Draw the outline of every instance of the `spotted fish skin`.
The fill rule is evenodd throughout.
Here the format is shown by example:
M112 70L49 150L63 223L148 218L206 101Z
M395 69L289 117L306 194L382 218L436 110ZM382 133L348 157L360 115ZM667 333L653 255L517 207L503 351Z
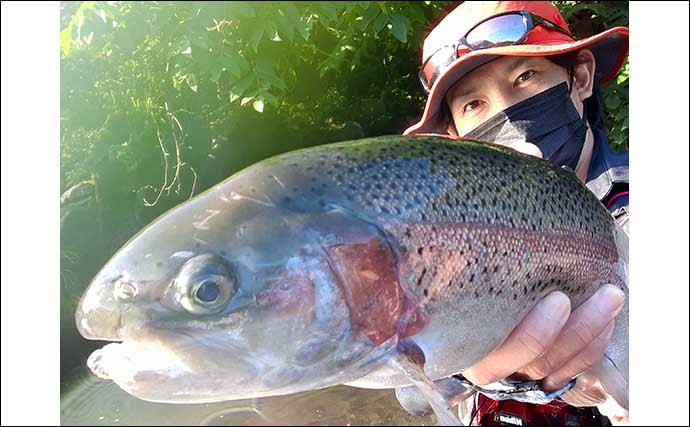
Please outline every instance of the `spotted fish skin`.
M526 313L543 297L557 289L570 297L573 308L581 304L603 284L612 283L627 292L627 286L622 275L614 221L602 204L569 170L555 168L546 161L494 145L430 137L382 137L320 147L279 157L289 168L300 168L306 182L327 182L327 186L307 188L290 202L300 204L299 197L343 206L384 230L395 250L400 283L419 305L427 326L413 337L427 355L426 371L434 378L449 375L478 361L499 344ZM620 355L621 365L627 366L627 301L614 332L612 352ZM370 386L395 383L404 380L387 371L358 383Z
M406 387L412 384L410 376L395 368L399 348L410 348L429 380L437 380L462 371L494 350L538 301L555 289L566 293L575 308L606 282L627 290L627 242L605 208L571 171L555 168L546 161L492 145L427 136L387 136L326 145L283 154L255 164L159 217L134 237L104 266L85 293L75 315L79 330L86 338L114 341L88 358L92 371L115 382L128 392L147 401L197 403L289 394L341 384L372 388ZM606 355L627 385L627 301L617 321ZM210 277L228 299L211 309L195 300L196 289Z

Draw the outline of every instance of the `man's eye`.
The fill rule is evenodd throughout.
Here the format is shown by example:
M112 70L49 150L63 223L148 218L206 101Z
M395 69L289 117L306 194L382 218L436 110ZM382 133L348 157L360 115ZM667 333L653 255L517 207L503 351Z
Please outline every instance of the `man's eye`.
M463 107L463 112L470 112L477 109L480 105L480 101L478 100L474 100L464 105L466 106Z
M535 70L528 70L517 77L514 84L515 85L521 84L529 80L535 74Z

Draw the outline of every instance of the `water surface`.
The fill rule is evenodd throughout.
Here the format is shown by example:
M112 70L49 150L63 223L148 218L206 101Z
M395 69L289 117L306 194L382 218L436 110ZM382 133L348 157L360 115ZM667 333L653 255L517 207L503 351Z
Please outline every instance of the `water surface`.
M165 404L145 402L126 393L110 381L102 380L92 375L83 375L65 388L61 399L61 425L159 425L163 426L184 425L248 426L255 425L418 425L426 426L436 425L434 416L417 417L407 414L399 405L392 390L371 390L340 386L327 389L277 397L223 402L208 404Z

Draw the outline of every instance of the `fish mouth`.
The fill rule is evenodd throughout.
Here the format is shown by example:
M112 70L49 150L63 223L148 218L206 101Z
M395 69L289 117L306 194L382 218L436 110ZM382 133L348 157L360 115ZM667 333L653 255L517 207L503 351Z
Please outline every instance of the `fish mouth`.
M123 341L110 343L92 353L87 360L87 365L93 373L101 379L112 380L119 384L132 384L141 380L143 376L154 374L158 376L173 378L190 372L189 367L168 348L158 343L145 343L133 341Z
M174 351L175 344L168 348L168 343L162 345L157 342L139 342L127 340L120 343L110 343L92 353L88 358L87 365L94 375L103 380L112 381L125 392L139 399L150 402L191 404L243 399L275 394L272 390L264 391L258 382L261 377L258 371L259 367L249 361L241 363L243 369L229 371L212 360L194 354L194 349ZM235 359L233 365L238 365L239 360Z

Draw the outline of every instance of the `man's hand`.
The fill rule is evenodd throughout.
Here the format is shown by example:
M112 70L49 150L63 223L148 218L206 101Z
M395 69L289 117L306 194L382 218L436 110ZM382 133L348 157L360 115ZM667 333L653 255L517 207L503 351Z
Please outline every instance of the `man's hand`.
M540 301L516 327L502 345L479 362L463 372L464 377L480 386L502 379L514 374L526 379L543 380L544 390L555 390L565 385L574 377L598 363L605 351L613 331L614 320L623 307L625 296L621 290L611 285L605 285L575 310L571 312L570 299L561 292L553 292Z

